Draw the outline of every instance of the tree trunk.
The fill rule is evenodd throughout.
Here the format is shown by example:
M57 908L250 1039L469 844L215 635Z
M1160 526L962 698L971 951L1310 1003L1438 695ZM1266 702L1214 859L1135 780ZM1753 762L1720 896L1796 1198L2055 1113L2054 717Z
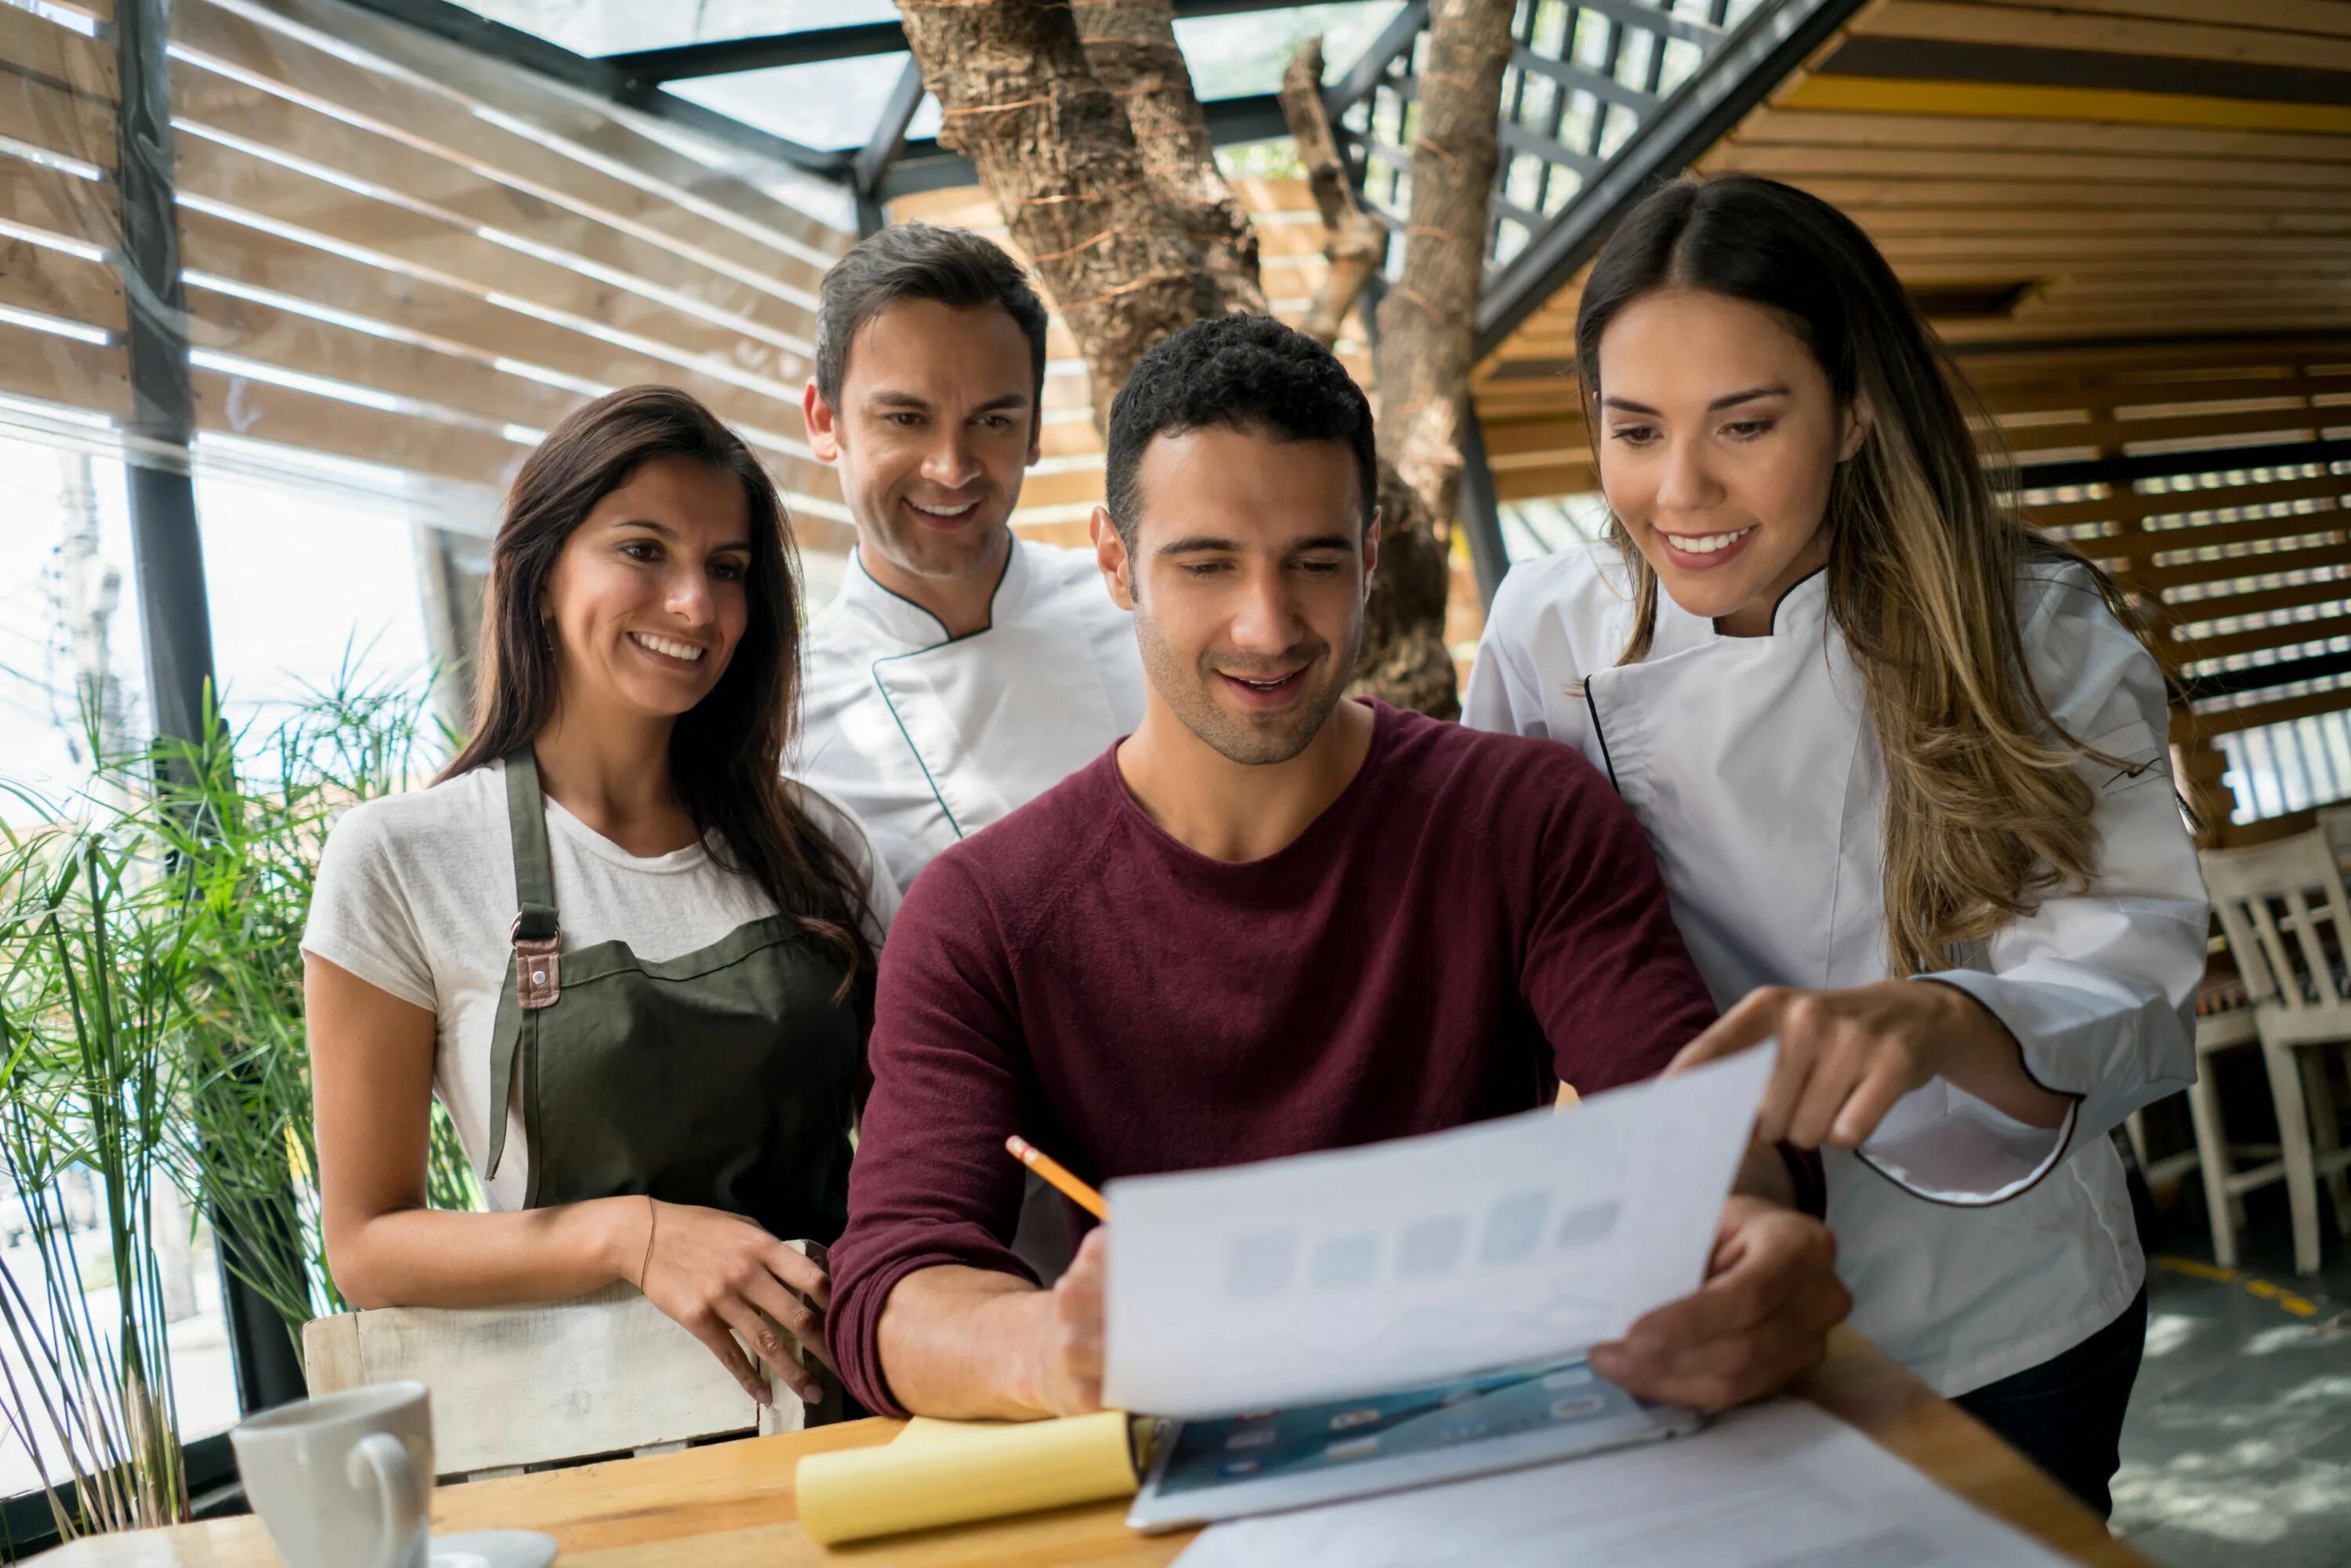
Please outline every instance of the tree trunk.
M1260 279L1259 240L1253 225L1217 165L1211 135L1176 37L1172 0L1093 0L1072 8L1086 56L1096 79L1123 100L1146 176L1158 199L1200 251L1203 263L1217 286L1220 310L1263 314L1267 309Z
M1279 98L1327 235L1324 254L1329 271L1301 329L1327 346L1335 343L1345 318L1384 258L1387 236L1382 225L1361 208L1338 149L1322 95L1324 57L1320 36L1301 46L1284 72Z
M1512 50L1513 6L1489 0L1436 0L1419 89L1416 139L1412 149L1410 206L1403 275L1381 303L1376 359L1381 455L1424 501L1430 515L1448 525L1456 512L1462 464L1461 434L1468 410L1468 378L1474 363L1475 308L1483 277L1489 196L1498 162L1497 123L1502 78Z
M1069 4L942 5L941 0L899 0L910 47L945 114L939 140L970 157L1018 243L1028 254L1087 359L1097 428L1106 429L1112 398L1148 347L1220 305L1218 284L1147 176L1124 103L1092 75Z
M940 140L969 156L1018 243L1028 253L1088 362L1097 427L1106 429L1111 401L1144 350L1194 319L1228 308L1264 309L1252 235L1241 245L1218 204L1231 204L1173 37L1169 0L1088 0L1085 39L1067 0L974 5L966 0L897 0L913 53L946 113ZM1494 127L1512 7L1486 0L1441 0L1422 90L1422 139L1414 149L1413 235L1403 279L1380 316L1381 557L1366 611L1364 645L1352 689L1442 717L1458 713L1457 684L1443 630L1449 579L1447 542L1461 460L1458 447L1495 149ZM1392 327L1395 291L1432 306L1416 326ZM1421 244L1424 225L1458 224L1445 246ZM1411 424L1409 439L1393 437L1390 424Z

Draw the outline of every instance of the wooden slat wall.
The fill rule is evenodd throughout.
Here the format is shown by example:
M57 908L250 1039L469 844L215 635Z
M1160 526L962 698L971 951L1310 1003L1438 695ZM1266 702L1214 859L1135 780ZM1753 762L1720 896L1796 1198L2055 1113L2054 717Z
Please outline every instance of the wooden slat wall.
M2332 653L2325 640L2351 634L2351 467L2231 468L2210 451L2351 436L2351 5L2339 0L1876 0L1697 162L1703 171L1746 170L1793 183L1844 208L1870 235L1956 350L2011 447L2024 464L2179 453L2178 474L2040 497L2031 513L2115 567L2143 607L2167 663L2184 678L2224 676L2251 689L2181 706L2173 722L2188 782L2216 828L2230 819L2215 736L2351 706L2351 688L2325 678L2268 695L2252 665ZM1597 488L1572 378L1579 278L1551 300L1478 371L1472 382L1504 500L1584 494ZM1958 315L1957 295L2014 290L2011 304L1996 314Z
M171 83L200 429L390 465L437 478L502 488L539 433L590 395L645 380L684 386L734 423L778 474L808 549L840 551L850 539L834 476L808 452L798 402L811 364L815 284L851 237L546 84L330 0L176 0ZM0 304L89 325L110 337L102 345L10 327L0 392L122 413L121 287L110 259L120 227L113 188L112 45L32 12L0 5L0 136L54 157L0 156ZM103 34L104 7L76 4Z
M1074 342L1056 311L1050 319L1043 458L1025 481L1013 525L1026 536L1063 544L1082 544L1087 537L1086 518L1102 496L1102 448L1092 422L1091 387ZM1270 309L1287 321L1303 319L1328 268L1321 255L1327 237L1303 179L1246 179L1236 183L1236 192L1257 230L1260 246L1262 279ZM989 236L1026 263L989 195L971 186L901 198L890 207L893 222L922 221L968 228ZM1336 349L1353 374L1368 389L1371 383L1370 358L1360 310L1349 316Z
M47 15L0 5L0 136L17 145L0 144L0 306L24 315L0 323L0 394L127 418L130 408L123 294L118 273L104 257L120 246L119 204L110 178L114 156L117 80L110 45Z

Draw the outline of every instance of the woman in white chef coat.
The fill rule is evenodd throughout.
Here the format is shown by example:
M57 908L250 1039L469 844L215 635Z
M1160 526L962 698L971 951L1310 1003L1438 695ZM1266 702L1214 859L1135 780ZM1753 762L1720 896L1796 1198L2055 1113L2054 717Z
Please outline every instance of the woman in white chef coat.
M1612 538L1513 568L1497 598L1466 699L1467 722L1573 744L1608 772L1651 836L1681 928L1725 1015L1677 1066L1778 1039L1760 1133L1827 1151L1831 1220L1857 1326L2103 1511L2145 1328L2144 1261L2110 1128L2194 1076L2190 1003L2203 968L2209 906L2167 766L2165 683L2105 575L2007 510L1970 436L1960 381L1867 237L1834 207L1774 181L1737 174L1662 187L1625 219L1595 265L1579 307L1576 355Z

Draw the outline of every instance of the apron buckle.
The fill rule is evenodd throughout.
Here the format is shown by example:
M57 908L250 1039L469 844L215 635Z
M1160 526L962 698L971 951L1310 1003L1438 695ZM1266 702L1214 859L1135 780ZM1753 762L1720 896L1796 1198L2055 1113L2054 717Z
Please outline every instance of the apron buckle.
M517 934L522 917L518 915L509 933L515 957L517 999L522 1009L532 1010L553 1006L560 996L559 931L543 938L527 938Z

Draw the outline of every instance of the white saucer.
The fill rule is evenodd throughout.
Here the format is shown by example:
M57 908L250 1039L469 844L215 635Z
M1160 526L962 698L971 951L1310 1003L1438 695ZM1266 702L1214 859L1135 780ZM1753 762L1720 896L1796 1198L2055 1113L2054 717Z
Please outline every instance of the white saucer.
M553 1538L539 1531L522 1530L496 1530L433 1537L430 1545L430 1568L544 1568L557 1558L559 1545Z

